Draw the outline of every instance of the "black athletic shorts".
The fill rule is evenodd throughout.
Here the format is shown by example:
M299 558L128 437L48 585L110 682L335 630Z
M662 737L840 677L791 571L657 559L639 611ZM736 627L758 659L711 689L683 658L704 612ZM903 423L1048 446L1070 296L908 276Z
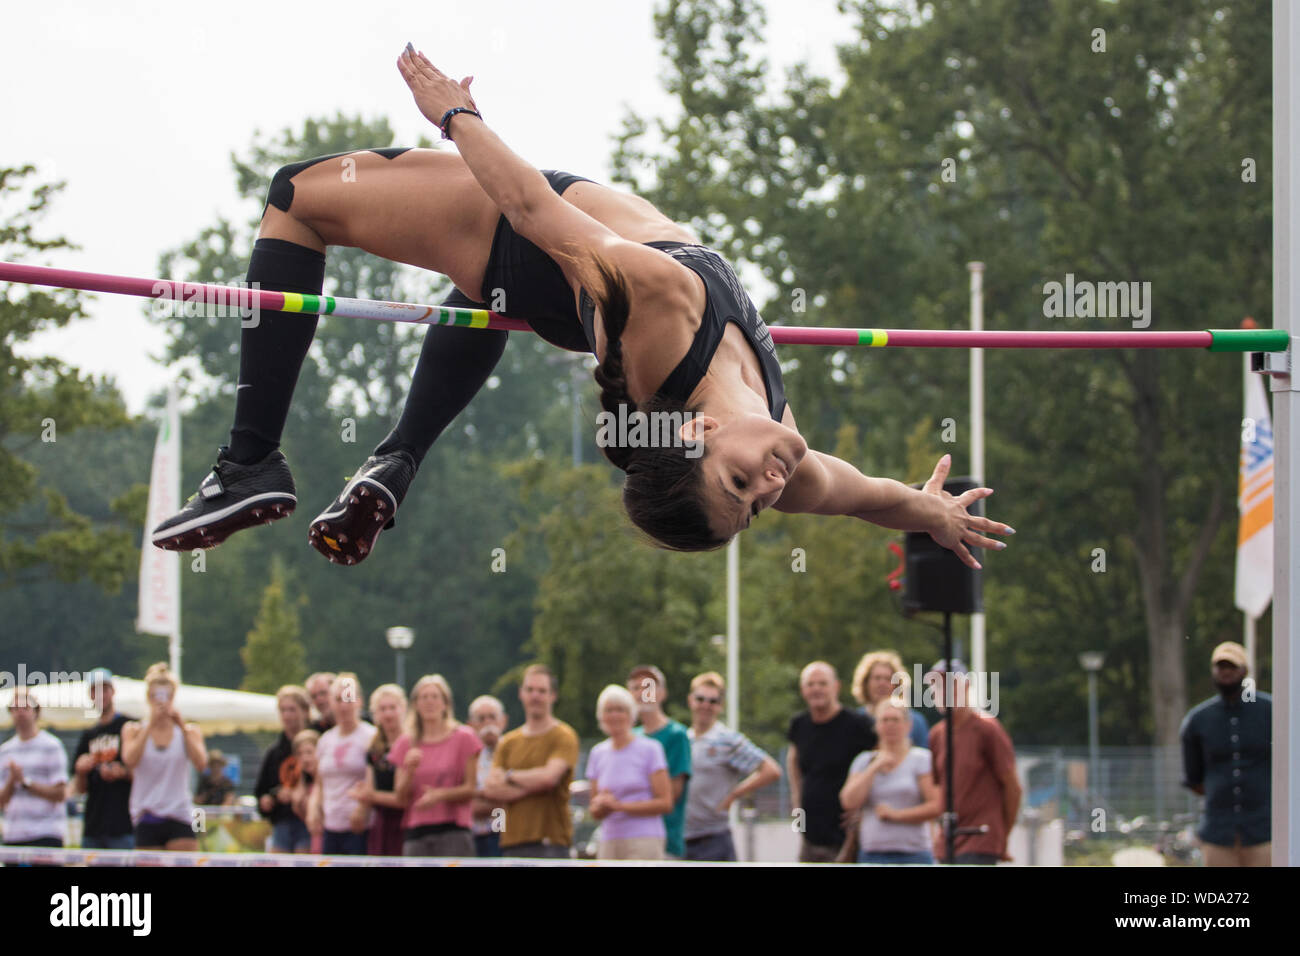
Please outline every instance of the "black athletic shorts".
M580 321L573 292L557 263L532 242L519 235L503 214L498 221L481 290L482 299L477 302L456 288L441 303L449 307L487 309L498 303L504 307L494 310L505 316L526 321L543 339L563 349L579 352L591 352ZM575 182L592 180L562 171L540 170L559 196Z
M136 847L164 847L171 840L194 839L196 834L190 824L169 818L158 821L148 821L142 820L135 825L134 834Z

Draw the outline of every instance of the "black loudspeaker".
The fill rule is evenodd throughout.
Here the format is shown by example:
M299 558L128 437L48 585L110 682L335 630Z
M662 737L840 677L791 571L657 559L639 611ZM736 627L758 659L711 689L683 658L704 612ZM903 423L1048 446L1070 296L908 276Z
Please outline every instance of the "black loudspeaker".
M930 611L970 614L982 612L982 574L962 562L954 553L938 544L926 532L905 532L905 564L903 606L907 612ZM951 478L945 484L945 490L955 496L978 486L970 478ZM973 515L983 516L983 498L967 509ZM978 562L983 550L968 547Z

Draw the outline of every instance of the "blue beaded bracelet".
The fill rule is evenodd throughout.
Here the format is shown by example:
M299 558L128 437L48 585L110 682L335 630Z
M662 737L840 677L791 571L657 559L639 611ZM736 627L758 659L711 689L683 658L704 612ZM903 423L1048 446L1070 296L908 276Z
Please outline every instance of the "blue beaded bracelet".
M454 115L461 113L467 113L482 119L481 114L474 110L468 108L459 107L448 110L443 116L439 125L444 139L451 139L449 131L449 122Z

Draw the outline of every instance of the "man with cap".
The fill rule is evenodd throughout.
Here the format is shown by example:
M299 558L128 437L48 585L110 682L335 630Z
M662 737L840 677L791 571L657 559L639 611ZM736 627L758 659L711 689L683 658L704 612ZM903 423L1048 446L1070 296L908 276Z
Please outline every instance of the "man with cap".
M943 719L929 730L929 748L932 755L934 780L946 803L947 733L953 726L953 805L958 830L975 830L955 835L953 860L947 858L947 841L942 826L937 829L933 855L937 861L971 865L992 865L1007 859L1007 840L1018 814L1023 791L1018 779L1013 743L997 718L979 709L977 701L969 700L970 674L963 662L953 659L949 668L947 660L938 662L924 678Z
M91 701L99 712L97 722L82 733L74 756L72 793L86 793L81 846L87 849L134 849L133 825L128 811L133 772L121 761L121 728L133 718L115 711L113 674L105 668L98 668L87 675L87 690Z
M1246 683L1249 667L1245 649L1236 642L1223 642L1211 654L1211 679L1218 693L1199 704L1186 715L1180 728L1185 786L1206 798L1199 832L1205 866L1269 866L1271 862L1271 750L1272 709L1271 696Z

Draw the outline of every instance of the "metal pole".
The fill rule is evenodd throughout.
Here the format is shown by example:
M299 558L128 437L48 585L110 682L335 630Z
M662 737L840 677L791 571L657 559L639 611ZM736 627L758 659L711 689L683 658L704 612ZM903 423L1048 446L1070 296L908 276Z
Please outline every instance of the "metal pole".
M1248 669L1248 673L1258 680L1258 672L1256 668L1257 630L1257 618L1253 617L1247 613L1243 613L1244 627L1243 625L1244 637L1243 645L1246 651Z
M183 555L178 554L175 559L179 564L179 572L176 579L176 613L175 628L169 639L169 667L178 683L183 681L182 674L183 645L182 640L182 601L185 564ZM170 420L174 420L176 429L175 446L178 450L182 448L181 441L181 426L178 408L179 395L177 386L173 384L168 391L168 407L166 413ZM180 488L177 484L175 500L180 501ZM176 473L179 477L179 466Z
M1300 658L1291 642L1300 629L1300 528L1300 480L1294 471L1300 464L1300 386L1293 366L1291 375L1269 377L1273 398L1275 473L1274 521L1273 683L1272 862L1274 866L1300 866L1300 745L1296 693L1300 680ZM1273 253L1274 325L1290 335L1292 366L1300 354L1300 243L1300 128L1293 111L1300 107L1300 13L1288 0L1275 0L1273 7Z
M727 621L726 702L729 727L734 731L740 728L739 696L739 534L730 541L727 550L726 572L727 602ZM733 801L729 813L730 825L734 827L738 820L740 807Z
M1095 670L1088 670L1089 698L1089 727L1090 789L1093 793L1095 800L1100 799L1099 723L1098 710L1097 674Z
M396 684L405 691L406 687L404 660L404 650L396 650Z
M984 407L984 374L983 349L973 348L970 352L971 459L971 477L977 487L985 484ZM983 299L982 282L985 263L974 261L967 263L970 279L971 332L978 333L983 331ZM970 616L972 668L977 680L986 673L985 612L977 611ZM985 687L991 686L987 681Z
M739 590L738 570L739 566L739 535L732 538L727 549L727 651L726 671L727 695L726 701L728 726L733 730L738 730L740 725L739 702Z
M953 642L951 620L951 613L944 611L944 652L945 670L941 676L946 713L944 717L947 725L945 739L945 863L955 864L955 839L958 821L955 805L955 788L954 745L956 701L956 681L953 676Z

